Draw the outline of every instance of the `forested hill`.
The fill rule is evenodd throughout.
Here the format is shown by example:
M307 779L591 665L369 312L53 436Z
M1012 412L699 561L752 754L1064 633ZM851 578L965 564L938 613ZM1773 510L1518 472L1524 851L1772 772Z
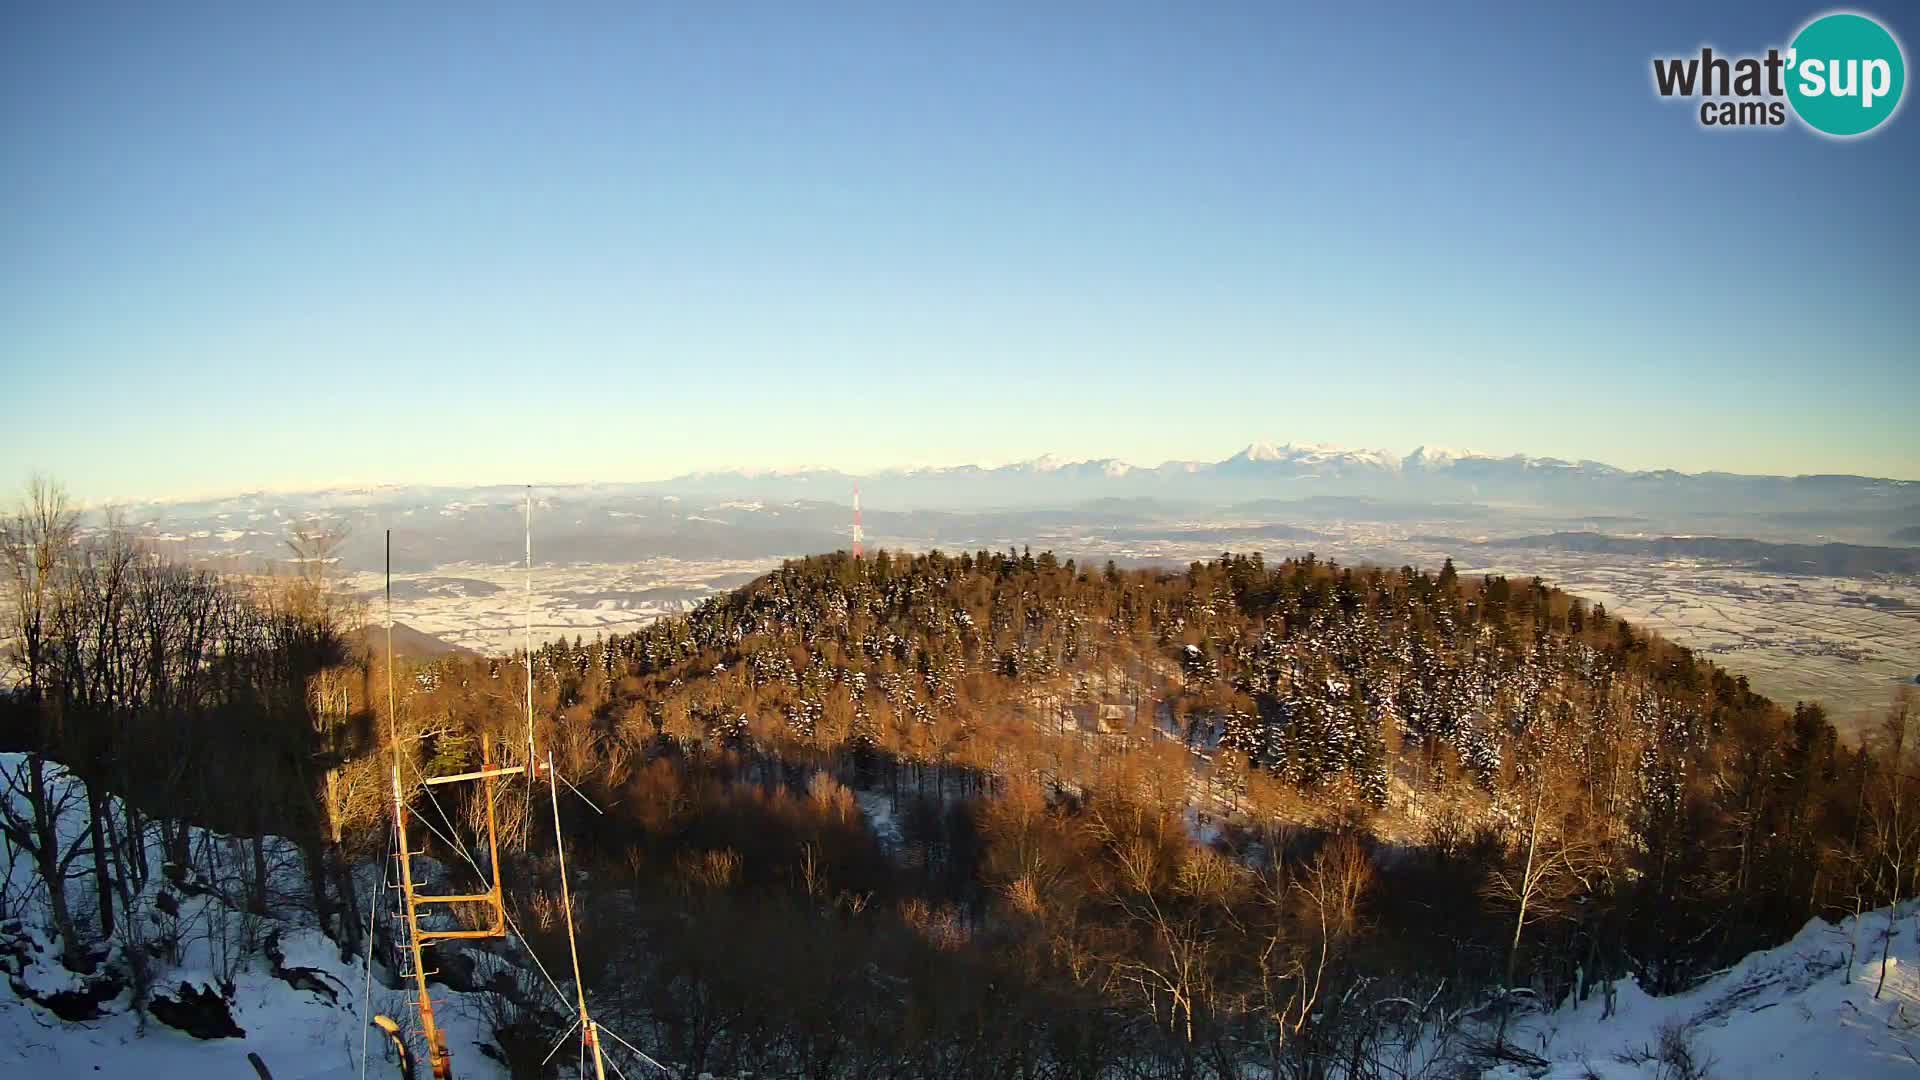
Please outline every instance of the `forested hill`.
M543 650L539 662L570 682L565 696L631 722L635 707L673 739L708 740L746 732L828 748L846 745L983 765L966 750L970 724L1009 707L1125 704L1145 717L1147 700L1158 700L1195 742L1206 736L1278 776L1308 787L1346 780L1377 805L1414 756L1424 773L1456 771L1489 790L1519 763L1559 746L1585 760L1601 749L1686 754L1704 751L1730 726L1784 722L1781 710L1714 665L1540 582L1458 578L1449 563L1437 573L1343 567L1309 558L1268 566L1260 556L1227 555L1180 573L1081 567L1047 553L892 556L884 552L866 561L830 555L797 561L693 611L633 635ZM1798 722L1830 742L1818 709L1809 707ZM918 726L938 732L937 747L915 733Z
M1166 811L1258 829L1282 822L1361 831L1450 856L1479 845L1480 874L1547 836L1558 868L1520 888L1535 909L1520 916L1529 944L1544 910L1577 918L1540 924L1554 947L1633 956L1649 986L1670 986L1757 945L1785 939L1812 914L1837 910L1862 889L1855 817L1866 760L1843 749L1816 704L1785 711L1714 665L1540 582L1368 568L1230 555L1174 573L1082 566L1044 552L800 559L701 608L627 637L546 648L536 659L564 715L629 748L660 742L692 755L745 751L768 760L884 772L893 790L1037 777L1055 794L1156 794ZM1192 779L1151 774L1152 749L1186 744L1173 767ZM1555 960L1567 975L1581 958L1562 951Z

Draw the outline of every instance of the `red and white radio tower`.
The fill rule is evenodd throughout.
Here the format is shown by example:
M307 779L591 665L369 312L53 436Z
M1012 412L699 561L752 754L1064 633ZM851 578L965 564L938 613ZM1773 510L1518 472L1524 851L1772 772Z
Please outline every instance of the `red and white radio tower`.
M853 515L851 552L854 559L861 559L863 555L863 536L858 485L856 483L853 493Z

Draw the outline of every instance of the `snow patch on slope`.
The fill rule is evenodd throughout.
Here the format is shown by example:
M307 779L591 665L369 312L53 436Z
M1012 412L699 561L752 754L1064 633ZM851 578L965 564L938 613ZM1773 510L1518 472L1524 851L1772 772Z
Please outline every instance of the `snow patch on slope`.
M165 856L157 841L149 843L149 862L155 871L135 899L140 945L158 953L151 962L154 997L209 993L221 998L242 1036L202 1039L136 1012L125 979L128 938L123 928L99 955L101 977L118 978L119 992L99 1003L97 1018L66 1021L41 1002L55 992L83 989L89 981L63 967L48 905L28 856L7 843L3 882L8 896L18 904L0 927L0 1077L85 1076L171 1080L253 1076L247 1053L257 1053L278 1080L339 1080L359 1076L363 1044L369 1056L367 1076L397 1076L390 1048L381 1034L366 1027L373 1014L390 1015L411 1031L411 998L376 958L367 1006L367 971L363 956L341 957L341 948L318 929L286 914L256 916L226 902L217 882L198 879L201 858L230 859L237 868L249 857L235 838L195 828L189 846L201 855L178 886L159 871ZM478 997L437 985L438 1016L462 1076L506 1080L506 1069L480 1049L493 1038ZM63 847L88 827L83 782L49 762L48 779ZM269 857L275 894L292 895L303 886L293 845L275 837ZM311 968L319 989L300 989L274 974L272 960L254 944L275 935L286 968ZM377 868L362 867L358 887L361 900L383 892ZM83 878L71 881L73 911L79 918L92 900ZM0 753L0 775L17 776L26 755Z
M1717 1080L1752 1078L1841 1078L1912 1077L1920 1070L1920 902L1844 920L1838 926L1815 919L1787 944L1752 954L1688 992L1661 998L1646 995L1630 978L1614 983L1614 1014L1606 1016L1605 993L1592 989L1585 1001L1567 1000L1557 1010L1518 1021L1510 1031L1510 1043L1551 1061L1545 1072L1506 1065L1485 1073L1489 1080L1646 1080L1667 1075L1657 1057L1664 1031L1678 1032L1691 1047L1695 1061ZM1882 944L1890 944L1882 987Z

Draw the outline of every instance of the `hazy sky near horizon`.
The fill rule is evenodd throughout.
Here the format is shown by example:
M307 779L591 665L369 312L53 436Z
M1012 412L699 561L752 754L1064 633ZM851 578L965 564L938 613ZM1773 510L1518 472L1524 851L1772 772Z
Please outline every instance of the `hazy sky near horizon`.
M0 474L46 469L89 500L348 482L637 480L726 465L875 467L1035 457L1222 458L1252 440L1329 442L1404 452L1421 443L1695 470L1920 476L1920 116L1909 102L1882 132L1843 144L1801 129L1713 132L1651 89L1652 56L1779 47L1820 7L1769 3L1369 7L1365 14L1306 13L1281 4L794 4L330 5L6 4L0 26ZM1920 26L1910 6L1866 6L1903 38L1911 67Z

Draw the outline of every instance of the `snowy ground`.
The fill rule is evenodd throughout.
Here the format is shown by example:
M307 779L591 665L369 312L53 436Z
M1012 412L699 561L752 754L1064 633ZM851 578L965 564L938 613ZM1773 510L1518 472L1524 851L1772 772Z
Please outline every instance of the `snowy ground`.
M701 602L778 567L778 558L698 561L667 558L652 558L617 564L535 565L532 584L533 634L537 644L562 638L606 636L635 631L659 618L691 610ZM527 579L523 568L495 564L465 563L394 575L394 620L448 642L491 654L504 654L522 648L528 615ZM343 587L364 599L368 621L377 624L384 618L383 579L379 573L361 572L346 576Z
M314 930L292 930L282 936L287 964L317 968L336 998L311 990L298 990L274 976L263 958L242 966L234 979L228 1007L243 1036L202 1040L151 1018L143 1024L128 1006L127 992L102 1005L103 1017L78 1023L65 1021L15 991L13 978L0 985L0 1077L136 1077L140 1080L193 1080L254 1077L247 1055L257 1053L277 1080L339 1080L359 1076L364 1035L367 1039L367 1077L398 1077L397 1063L382 1035L361 1020L364 970L359 961L340 963L337 946ZM461 1076L506 1079L505 1069L482 1053L479 1045L490 1040L477 1008L459 1008L462 995L441 989L452 1004L440 1017ZM37 937L38 953L16 978L43 993L73 981L44 937ZM411 1022L406 995L385 989L376 976L369 1012ZM197 988L218 985L211 969L191 964L169 969L161 987L187 982Z
M1486 1074L1498 1080L1547 1077L1553 1080L1635 1080L1678 1076L1657 1059L1664 1030L1679 1033L1696 1061L1713 1080L1850 1080L1920 1076L1920 905L1911 901L1894 911L1876 911L1836 926L1815 919L1790 943L1753 954L1689 992L1664 998L1648 997L1629 979L1617 983L1613 1016L1604 1018L1605 994L1592 991L1585 1001L1519 1022L1509 1038L1515 1045L1552 1061L1546 1072L1507 1065ZM1893 915L1892 947L1881 988L1881 947Z
M363 956L342 959L337 945L290 908L257 918L226 902L206 870L242 863L247 856L233 839L196 829L194 869L178 887L155 874L135 901L141 918L135 944L125 924L103 951L100 972L123 977L126 948L160 953L152 963L155 997L211 992L223 998L239 1036L201 1039L132 1009L132 992L124 987L98 1005L98 1018L65 1021L40 1002L55 993L85 988L88 980L63 967L44 894L28 856L3 841L5 918L0 920L0 1078L95 1077L170 1080L255 1076L246 1055L256 1052L277 1080L332 1080L360 1076L364 1046L367 1077L397 1077L397 1059L367 1018L385 1013L410 1031L413 1020L410 995L385 988L393 977L376 961L370 989ZM479 1049L491 1036L478 995L463 994L438 986L439 1017L462 1077L505 1078L507 1072ZM51 764L63 843L70 843L86 829L84 787ZM290 844L272 838L270 861L277 888L290 892L301 887ZM310 978L282 979L260 943L277 937L282 972L311 968ZM77 919L94 903L86 879L73 879L71 905ZM362 868L361 899L381 892L378 868ZM0 754L0 778L17 777L24 762L21 754ZM17 798L17 785L0 782L0 797ZM150 862L159 867L161 851L153 845Z
M1787 706L1801 700L1822 702L1843 734L1867 730L1887 706L1897 685L1920 675L1920 584L1893 579L1875 581L1807 575L1779 575L1680 559L1651 565L1612 557L1559 552L1524 552L1511 559L1502 551L1500 563L1481 568L1460 564L1461 573L1538 574L1569 592L1606 605L1608 610L1694 649L1734 673L1746 675L1754 689Z

